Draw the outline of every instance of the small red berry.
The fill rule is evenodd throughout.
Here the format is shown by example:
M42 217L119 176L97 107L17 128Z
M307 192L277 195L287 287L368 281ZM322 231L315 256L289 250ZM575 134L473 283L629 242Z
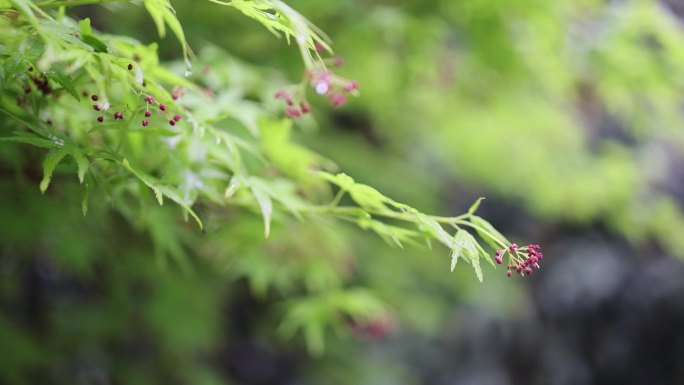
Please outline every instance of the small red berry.
M175 114L177 115L174 115L173 119L176 123L177 122L181 120L181 116L179 114Z
M96 95L92 95L91 98L93 101L98 101L99 99L100 98Z
M127 67L129 69L127 70L132 70L133 69L133 65L129 63Z
M309 113L311 110L311 106L305 101L303 101L300 103L301 111L304 115L305 114Z
M172 126L175 126L176 122L176 120L175 122L172 118L172 120L169 120L169 124Z
M94 106L93 104L93 108L95 111L99 111L101 110L101 106L99 104L95 104Z
M507 271L506 276L508 277L512 277L512 272L511 271Z
M503 260L501 256L497 256L496 255L495 260L497 264L502 264L503 262Z
M101 123L102 121L103 123L104 117L102 116L98 116L97 119L97 121Z
M142 122L142 126L147 127L149 125L149 121L147 120L143 120Z
M146 111L144 115L146 116L144 117L149 117L151 116L151 112L149 111L150 110Z
M165 111L166 109L166 105L162 103L162 104L159 105L159 109L162 111Z

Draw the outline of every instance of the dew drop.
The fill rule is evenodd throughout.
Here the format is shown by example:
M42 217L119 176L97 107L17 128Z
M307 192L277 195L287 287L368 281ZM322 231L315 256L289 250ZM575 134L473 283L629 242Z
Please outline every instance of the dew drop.
M53 135L49 135L49 139L60 146L62 146L64 145L64 141L61 139Z
M327 93L329 89L329 85L327 82L324 81L318 82L315 87L316 94L317 93L321 95Z
M178 145L182 138L182 136L181 135L177 135L167 138L161 140L165 142L170 149L175 149Z
M137 68L136 67L134 79L135 77L135 82L140 85L143 85L144 81L143 72L140 68Z

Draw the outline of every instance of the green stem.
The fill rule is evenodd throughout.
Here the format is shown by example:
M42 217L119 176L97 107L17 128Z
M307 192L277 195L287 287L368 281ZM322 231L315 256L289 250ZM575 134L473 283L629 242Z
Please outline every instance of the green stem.
M311 206L309 207L304 207L297 210L303 213L334 214L355 214L360 211L364 211L372 215L377 216L405 221L413 222L413 216L409 213L404 213L386 210L381 211L373 210L365 210L359 207L349 206ZM429 216L426 217L441 223L453 224L458 222L469 215L467 214L455 217Z
M128 2L131 0L71 0L73 1L66 0L61 1L49 1L37 4L40 8L49 8L65 6L74 6L89 5L106 3L121 2Z
M471 227L472 228L485 235L486 235L492 239L500 245L505 249L509 246L502 242L498 239L498 238L494 236L489 232L485 229L480 226L479 226L467 221L458 219L460 220L453 221L455 223ZM464 216L471 216L468 214Z
M374 216L378 216L410 222L414 222L412 215L409 213L404 213L387 210L380 211L378 210L369 210L354 206L338 206L327 205L323 206L309 206L299 207L294 210L303 214L320 214L343 215L358 217L358 213L365 212ZM458 223L464 222L463 219L468 217L469 213L454 217L448 217L425 215L429 218L438 222L454 225ZM253 202L241 201L237 199L230 199L228 203L240 206L252 206ZM482 231L488 234L484 229Z
M344 189L340 189L336 195L333 200L330 204L330 206L335 207L338 205L346 191Z

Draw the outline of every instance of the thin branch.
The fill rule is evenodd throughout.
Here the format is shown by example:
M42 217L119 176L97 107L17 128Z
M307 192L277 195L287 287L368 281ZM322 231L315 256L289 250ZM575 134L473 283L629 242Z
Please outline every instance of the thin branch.
M508 247L509 246L502 242L496 237L488 231L480 226L475 224L474 223L462 220L458 220L454 223L464 225L472 228L479 232L488 236L504 248L504 249Z
M411 222L414 222L414 216L410 213L405 213L387 210L369 210L354 206L309 206L296 209L302 213L333 214L356 214L361 211L366 212L371 215L400 220ZM463 215L454 217L449 217L426 215L429 218L441 223L454 224L460 221L468 216L468 213Z

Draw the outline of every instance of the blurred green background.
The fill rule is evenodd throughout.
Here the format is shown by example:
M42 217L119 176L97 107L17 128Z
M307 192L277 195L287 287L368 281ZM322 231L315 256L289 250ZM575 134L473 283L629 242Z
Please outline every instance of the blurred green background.
M234 209L209 233L175 224L176 210L159 208L148 220L170 224L152 235L134 228L119 215L96 205L83 219L76 185L64 180L49 197L3 162L0 195L0 384L645 384L684 384L684 339L677 330L684 320L684 214L684 128L682 123L684 80L684 6L677 1L545 1L535 0L335 1L293 0L288 3L325 31L345 64L336 72L359 81L361 95L337 110L311 95L315 120L304 121L295 139L333 160L347 173L390 196L428 213L454 215L464 212L479 195L487 197L479 211L518 244L540 243L547 259L538 274L522 279L507 279L501 269L486 268L484 284L464 265L449 273L445 250L393 249L373 235L344 225L325 230L319 224L285 219L274 223L272 238L265 241L260 217ZM298 51L240 13L202 1L173 0L189 42L200 58L222 49L251 68L283 71L292 82L301 79L303 68ZM378 339L343 322L329 325L330 314L306 313L326 326L324 355L309 355L305 337L281 334L288 304L305 293L315 293L301 304L339 294L338 285L346 291L366 290L387 305L386 336ZM157 41L156 29L142 7L126 4L74 8L77 17L91 17L94 27L106 33L130 35L146 43ZM159 263L157 245L166 243L169 255L189 254L188 267ZM160 42L161 57L171 62L181 57L178 42L169 35ZM1 144L7 160L17 146ZM214 63L210 71L231 70Z

